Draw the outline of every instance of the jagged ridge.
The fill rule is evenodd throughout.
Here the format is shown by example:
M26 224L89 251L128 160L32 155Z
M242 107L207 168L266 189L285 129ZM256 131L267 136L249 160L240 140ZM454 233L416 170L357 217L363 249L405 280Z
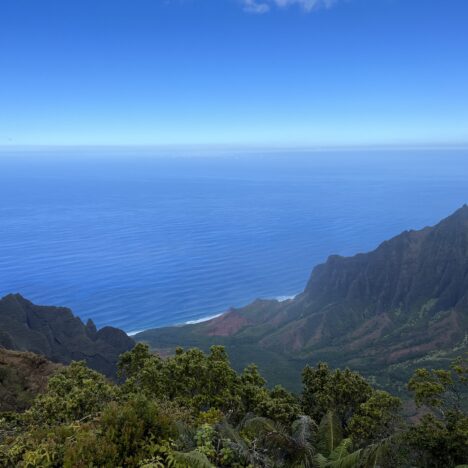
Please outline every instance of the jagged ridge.
M85 360L89 366L109 376L115 376L116 364L119 355L133 347L134 341L121 330L109 326L98 330L90 319L86 325L67 308L59 307L38 306L25 299L19 294L10 294L0 300L0 346L9 349L20 351L28 351L45 356L52 361L67 364L73 360Z

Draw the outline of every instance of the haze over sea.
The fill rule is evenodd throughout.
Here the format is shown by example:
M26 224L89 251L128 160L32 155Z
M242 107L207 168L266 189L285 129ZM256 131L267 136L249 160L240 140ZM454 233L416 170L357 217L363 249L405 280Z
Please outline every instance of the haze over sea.
M242 306L255 299L293 296L303 289L314 265L324 261L331 254L350 255L375 248L380 242L407 229L433 224L468 201L468 149L366 149L315 151L198 149L62 148L25 150L4 148L0 153L0 295L17 292L39 304L68 306L83 319L92 318L98 326L113 325L130 332L148 328L199 320L219 313L232 306Z

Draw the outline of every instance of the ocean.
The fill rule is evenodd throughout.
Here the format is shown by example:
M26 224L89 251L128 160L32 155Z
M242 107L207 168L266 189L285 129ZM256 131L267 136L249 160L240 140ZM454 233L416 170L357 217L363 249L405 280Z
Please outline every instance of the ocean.
M92 318L98 326L111 325L133 332L154 327L199 321L234 307L242 306L257 298L288 298L302 291L314 266L332 254L351 255L373 249L381 242L407 229L417 229L435 223L468 201L468 149L363 149L324 151L291 150L120 148L3 148L0 152L0 295L18 292L35 303L69 307L84 320Z

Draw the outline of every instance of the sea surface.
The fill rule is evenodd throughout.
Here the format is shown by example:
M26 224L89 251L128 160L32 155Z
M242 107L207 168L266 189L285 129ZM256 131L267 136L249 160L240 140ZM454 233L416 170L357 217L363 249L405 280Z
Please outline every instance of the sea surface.
M153 327L197 321L248 303L256 298L283 298L295 295L303 289L314 266L332 254L351 255L375 248L380 242L405 230L434 224L468 201L468 151L461 149L360 149L336 151L189 149L75 148L7 149L0 150L0 295L17 291L37 304L68 306L84 320L92 318L98 326L111 325L133 332Z

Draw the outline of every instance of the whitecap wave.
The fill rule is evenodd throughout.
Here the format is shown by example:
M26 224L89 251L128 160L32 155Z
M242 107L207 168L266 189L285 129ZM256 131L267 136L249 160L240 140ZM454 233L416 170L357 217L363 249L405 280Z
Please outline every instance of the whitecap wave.
M282 295L284 296L279 296L274 299L278 301L279 302L283 302L285 301L294 299L297 296L295 295Z
M220 313L218 314L209 316L200 318L200 319L191 320L184 323L184 324L188 325L192 324L196 324L200 323L205 322L223 315L224 314Z

